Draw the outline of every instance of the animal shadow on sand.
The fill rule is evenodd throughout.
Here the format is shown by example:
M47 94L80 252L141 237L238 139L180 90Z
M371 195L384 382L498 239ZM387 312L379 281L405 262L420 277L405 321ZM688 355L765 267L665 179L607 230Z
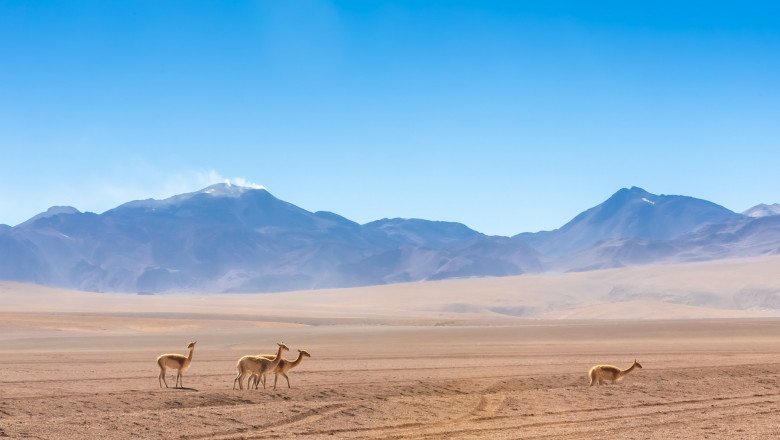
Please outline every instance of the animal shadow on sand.
M172 387L168 389L174 390L187 391L199 392L199 390L194 388L186 387Z

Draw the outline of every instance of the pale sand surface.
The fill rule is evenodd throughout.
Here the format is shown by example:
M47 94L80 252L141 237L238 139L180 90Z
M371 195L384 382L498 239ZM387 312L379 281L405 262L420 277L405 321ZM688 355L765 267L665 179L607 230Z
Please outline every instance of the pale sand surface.
M780 437L780 319L765 310L742 310L671 303L641 296L613 302L603 300L618 286L619 293L643 291L673 295L687 290L716 299L747 288L769 293L780 285L776 258L737 262L537 276L411 284L373 288L267 295L187 295L143 296L73 292L14 283L0 283L0 437L56 439L198 438L231 439L251 438L542 439L767 439ZM293 350L284 357L293 358L302 347L313 355L290 373L291 390L282 379L277 390L232 390L236 361L241 355L274 352L277 341L284 341ZM184 374L184 389L159 389L155 359L160 353L186 353L189 340L198 340L191 369ZM608 363L627 368L636 357L644 367L615 385L588 387L587 371L593 364ZM518 318L529 304L539 308L544 319ZM174 384L175 372L169 371L168 384Z
M649 266L565 274L551 273L511 277L462 279L398 284L371 287L263 294L182 294L148 295L77 292L18 283L0 282L0 312L69 312L107 314L152 314L161 319L182 314L196 314L202 318L224 319L224 315L244 316L248 319L295 323L320 324L403 323L412 324L510 324L519 318L564 319L661 319L761 317L780 315L780 256L676 265Z
M293 438L501 439L505 438L566 439L589 438L659 439L680 438L766 439L780 437L780 319L600 321L522 321L510 326L398 326L376 325L262 326L243 328L228 320L225 326L210 323L193 330L183 325L176 330L149 332L96 330L108 322L99 316L59 315L56 322L68 329L37 331L21 328L0 340L0 437L57 439L196 438L232 439ZM236 360L243 354L273 352L277 341L285 341L293 351L303 347L313 355L289 374L293 389L287 389L282 378L278 390L232 390ZM198 339L191 369L184 374L184 389L159 389L155 359L160 353L185 352L188 340ZM625 368L636 358L645 366L615 385L589 387L586 375L590 365L607 362ZM31 327L47 320L31 317ZM174 374L169 371L168 382L173 386ZM166 325L177 328L173 318Z

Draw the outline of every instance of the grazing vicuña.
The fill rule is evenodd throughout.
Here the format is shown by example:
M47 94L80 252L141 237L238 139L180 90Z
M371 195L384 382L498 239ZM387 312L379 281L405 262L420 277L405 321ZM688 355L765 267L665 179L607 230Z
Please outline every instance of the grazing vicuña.
M622 379L626 375L636 368L642 369L642 366L635 360L633 364L628 368L624 370L612 365L596 365L589 370L590 386L598 384L600 385L605 382L609 381L613 384Z

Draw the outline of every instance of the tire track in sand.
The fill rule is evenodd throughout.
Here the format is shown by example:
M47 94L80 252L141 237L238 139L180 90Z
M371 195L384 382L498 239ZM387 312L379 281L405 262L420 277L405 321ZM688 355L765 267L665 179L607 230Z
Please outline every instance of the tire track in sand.
M293 427L297 425L305 425L314 424L322 419L336 414L349 408L346 403L337 403L309 409L297 415L274 422L261 425L250 425L221 432L216 432L200 436L189 437L195 439L213 439L217 440L246 439L255 439L269 437L279 437L280 433L261 433L256 431L277 430L283 428Z

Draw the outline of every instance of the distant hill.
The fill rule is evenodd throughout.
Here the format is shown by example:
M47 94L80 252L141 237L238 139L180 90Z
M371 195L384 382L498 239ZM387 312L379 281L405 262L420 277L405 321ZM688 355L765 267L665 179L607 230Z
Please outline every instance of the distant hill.
M709 224L718 223L742 217L742 216L714 203L699 199L684 196L652 194L638 187L627 189L621 189L604 202L580 214L559 229L552 231L520 234L519 237L541 252L552 257L561 257L585 250L606 240L627 239L654 240L669 240Z
M440 249L461 241L481 236L483 235L459 223L396 218L394 219L384 219L372 222L365 225L366 230L374 230L398 244L405 244Z
M753 207L743 212L742 214L749 217L763 217L776 215L780 215L780 204L776 203L771 205L765 204L760 204Z
M60 214L69 214L80 213L76 208L68 206L53 206L46 211L42 213L36 215L23 223L33 223L40 219L49 217L54 216Z
M604 202L585 211L557 230L519 234L513 237L487 236L458 223L411 219L384 219L361 225L332 212L311 212L279 199L264 189L218 184L201 190L164 199L131 201L101 214L81 212L71 207L54 207L15 227L0 227L0 279L104 292L262 292L372 285L466 277L498 277L550 271L580 271L663 262L692 261L780 253L780 216L754 217L738 214L712 202L684 196L654 195L640 188L621 189Z

